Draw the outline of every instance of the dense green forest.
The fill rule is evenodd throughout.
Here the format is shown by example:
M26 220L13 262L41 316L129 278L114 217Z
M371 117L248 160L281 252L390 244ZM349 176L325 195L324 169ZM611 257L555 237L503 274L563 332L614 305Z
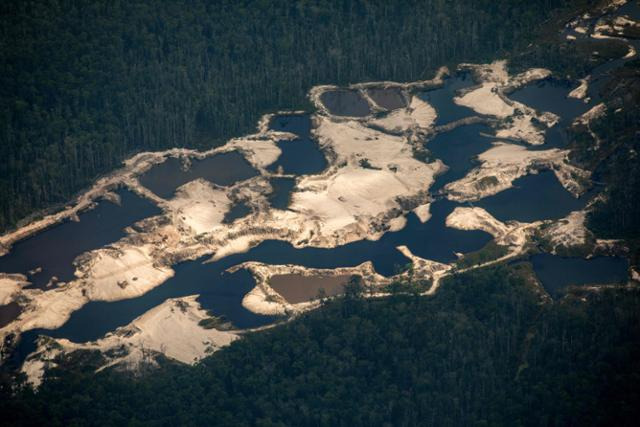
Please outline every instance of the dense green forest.
M371 0L337 1L314 0L293 2L281 0L209 1L66 1L27 0L0 2L0 211L0 231L36 210L64 202L98 176L111 170L133 152L179 146L200 147L218 144L227 138L250 132L262 112L308 107L305 94L312 85L384 79L413 80L430 76L434 69L443 64L492 59L528 45L542 24L594 1L547 0L523 1L500 0L424 1L395 1Z
M545 301L532 279L528 263L458 275L447 279L433 298L402 293L383 300L364 299L356 291L273 331L252 334L191 367L168 363L133 380L130 375L107 370L94 376L91 360L97 355L71 354L60 372L53 370L37 395L27 391L14 398L0 396L0 412L5 425L126 425L327 425L438 425L447 426L634 425L640 413L640 292L636 290L606 290L581 294L577 291L556 302Z
M633 60L614 70L608 84L604 86L601 95L607 106L606 114L588 127L580 126L572 130L571 146L573 161L588 170L593 171L593 179L598 186L604 186L602 194L605 197L596 201L588 216L588 226L598 238L613 239L624 239L630 250L629 257L633 265L640 266L640 108L640 60Z
M610 83L605 87L604 92L609 108L606 115L592 125L592 130L601 139L595 150L579 150L584 146L593 146L592 137L581 132L576 139L577 151L585 153L582 159L591 169L596 171L598 177L607 182L606 201L597 203L594 210L590 215L590 228L602 237L630 239L640 241L640 109L640 60L634 60L615 71Z

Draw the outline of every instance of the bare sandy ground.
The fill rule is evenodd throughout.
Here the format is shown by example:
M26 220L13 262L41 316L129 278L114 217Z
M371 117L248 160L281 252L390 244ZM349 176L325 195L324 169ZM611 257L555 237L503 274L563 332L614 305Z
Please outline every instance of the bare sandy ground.
M79 350L99 350L105 357L105 363L97 370L116 365L122 368L137 369L141 363L155 363L155 357L160 354L177 361L188 364L193 364L207 355L229 344L239 336L233 332L214 329L206 329L199 323L211 318L198 304L195 295L187 297L168 300L132 321L129 325L119 328L115 331L96 341L85 343L74 343L65 339L40 338L36 352L29 356L22 368L31 384L38 386L42 380L45 369L55 366L55 358L63 354Z
M547 169L552 170L565 189L578 198L586 189L590 173L571 165L568 160L569 150L552 149L546 150L529 150L520 145L497 142L492 148L478 156L479 166L470 171L466 176L445 186L448 199L456 201L475 201L512 187L513 181L525 175Z
M456 127L434 127L437 111L415 95L416 91L440 86L449 70L442 68L433 79L411 83L377 82L353 85L348 88L360 91L371 107L372 114L364 118L335 117L321 104L320 95L335 86L314 87L308 95L319 111L312 115L312 134L330 163L322 174L298 176L287 209L273 209L269 203L271 173L266 169L282 154L275 142L296 136L267 129L273 114L262 117L255 134L230 140L226 145L204 152L182 149L139 154L125 161L123 168L99 180L66 208L0 237L0 250L9 250L13 243L93 207L101 197L113 197L112 190L123 185L162 208L161 215L143 220L128 229L126 237L106 247L87 252L76 259L75 279L48 290L24 289L26 277L5 275L0 278L0 299L6 302L21 300L24 309L17 319L0 329L0 338L37 328L56 328L64 324L72 313L90 301L114 301L141 296L173 276L175 263L210 256L212 261L246 251L268 238L290 242L296 249L309 246L329 248L364 239L377 240L387 232L402 229L411 210L424 222L429 220L432 199L429 190L437 175L447 170L441 160L419 160L414 153L427 137ZM237 333L204 329L197 324L208 317L191 297L167 301L136 319L131 324L89 344L42 338L37 353L29 357L24 369L36 385L44 369L58 355L78 349L97 349L107 354L116 347L126 349L107 359L107 364L134 367L157 352L188 364L233 340ZM450 200L475 200L509 188L517 177L551 167L566 188L578 195L582 188L579 181L589 174L568 164L566 151L556 149L532 151L523 146L501 142L479 156L480 165L463 178L444 187ZM318 301L291 303L269 286L269 279L275 275L290 274L330 277L358 275L368 284L371 297L385 295L383 289L393 280L404 280L416 276L432 283L426 294L434 294L442 278L453 272L453 266L417 257L404 245L397 249L412 261L412 270L389 279L376 273L370 262L351 268L328 270L248 263L233 268L248 268L258 284L243 298L243 307L260 314L292 316L318 306ZM544 130L532 124L533 117L547 128L556 124L557 117L508 100L506 92L549 75L547 70L533 69L515 76L508 75L505 62L499 61L491 64L463 66L472 70L479 84L454 100L490 117L498 135L538 145L544 138ZM224 187L199 179L186 183L168 200L159 197L140 184L137 177L168 158L200 159L231 151L239 152L259 171L259 176ZM447 219L447 226L465 230L478 229L491 233L498 244L509 247L509 258L523 253L532 234L542 223L502 223L480 208L456 208ZM407 101L406 106L387 112L365 94L368 88L397 88ZM252 213L229 224L222 222L226 213L240 200L252 207ZM577 218L568 218L570 225L558 223L552 234L567 245Z
M478 85L469 89L462 94L454 98L454 102L460 105L468 107L480 114L487 116L492 116L498 119L496 137L517 140L533 145L540 145L544 143L544 137L546 129L556 125L560 118L550 112L539 112L521 103L509 99L507 93L534 81L546 78L552 74L549 70L538 68L528 70L520 74L511 76L507 73L507 61L496 61L490 64L463 64L459 67L472 71Z

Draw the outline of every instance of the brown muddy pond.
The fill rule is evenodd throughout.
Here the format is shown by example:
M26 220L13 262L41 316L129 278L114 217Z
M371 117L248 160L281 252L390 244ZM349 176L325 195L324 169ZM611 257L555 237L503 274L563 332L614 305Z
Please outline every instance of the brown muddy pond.
M330 296L338 295L344 293L344 287L349 281L352 275L324 276L305 276L301 274L284 274L272 276L269 280L269 286L285 298L286 301L292 304L311 301L317 298L320 289L324 289L325 295Z
M15 302L10 303L5 305L0 306L0 328L1 328L8 324L17 318L20 314L22 310L19 304Z
M331 114L339 116L362 117L366 116L370 113L369 104L357 91L340 89L340 90L326 91L320 95L320 100L324 106L328 109Z
M376 88L372 89L368 89L367 93L372 100L379 106L388 110L391 110L406 107L406 100L402 94L401 90L394 88Z

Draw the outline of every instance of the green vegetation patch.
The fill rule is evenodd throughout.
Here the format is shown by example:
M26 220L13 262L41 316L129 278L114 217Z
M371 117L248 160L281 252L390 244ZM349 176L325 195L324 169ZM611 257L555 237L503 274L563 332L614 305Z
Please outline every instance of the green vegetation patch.
M498 259L508 254L509 250L507 246L499 245L492 240L479 250L465 254L461 259L457 260L455 264L457 268L461 269L470 267L481 264Z

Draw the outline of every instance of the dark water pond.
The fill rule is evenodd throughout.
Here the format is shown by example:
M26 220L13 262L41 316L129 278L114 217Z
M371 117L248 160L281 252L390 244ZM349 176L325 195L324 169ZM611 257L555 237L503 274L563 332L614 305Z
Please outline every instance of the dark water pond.
M256 327L273 321L274 317L257 315L243 308L240 301L256 284L248 272L243 270L232 274L224 273L224 269L230 266L226 263L203 263L204 259L195 261L182 263L175 267L175 276L142 297L114 302L91 302L73 314L67 323L53 332L54 336L65 337L78 342L96 339L117 327L125 325L137 317L168 299L196 294L200 294L198 300L204 308L224 317L240 328Z
M439 134L432 140L427 142L426 146L435 157L443 161L450 168L447 172L437 177L436 181L430 190L436 192L448 183L462 178L476 165L473 160L475 156L491 148L494 139L483 136L480 133L491 134L493 130L486 125L478 124L461 126L449 132Z
M473 203L474 205L484 208L495 217L501 221L514 220L525 222L530 222L538 220L563 218L571 212L582 209L594 194L590 192L577 199L565 190L551 171L543 171L537 174L525 176L514 181L514 187Z
M571 83L564 81L553 79L545 79L529 84L507 96L511 99L520 102L541 112L550 112L556 114L569 123L575 118L587 111L590 107L581 100L567 97L574 87Z
M72 314L70 320L58 330L36 330L25 333L15 357L23 358L34 349L34 339L40 334L66 338L78 342L96 339L120 326L126 325L134 319L167 299L201 293L199 300L204 308L210 310L217 315L222 315L237 326L243 328L258 326L275 321L273 317L256 315L241 307L241 299L255 284L249 273L241 271L234 274L221 274L229 267L247 261L257 261L274 264L293 264L316 268L332 268L357 265L366 261L372 261L377 272L387 276L392 275L409 261L394 247L405 244L417 255L442 262L448 262L456 259L454 252L469 252L482 248L491 238L489 234L479 231L463 231L444 227L444 220L457 204L447 201L437 201L432 206L432 220L422 224L414 214L409 215L407 226L401 231L386 234L378 241L359 241L332 249L318 248L295 249L289 243L281 241L265 241L245 254L235 254L213 263L203 264L201 260L182 263L175 267L176 275L160 286L137 298L113 302L91 302Z
M225 215L223 219L223 223L228 224L233 223L236 219L240 219L250 214L252 210L246 204L242 203L236 203Z
M299 175L308 174L316 174L322 172L327 166L327 160L316 142L311 135L311 120L309 115L294 114L292 115L280 115L273 117L269 125L272 130L288 132L296 134L300 138L290 141L280 141L276 144L281 149L282 153L278 159L272 164L267 169L274 172L281 168L283 169L283 173Z
M186 262L175 266L175 276L141 297L114 302L91 302L72 314L68 322L56 330L36 329L24 333L20 343L12 356L13 364L19 364L36 348L35 339L41 334L57 338L67 338L74 342L84 342L98 339L107 333L127 324L141 315L171 298L200 294L198 300L202 307L230 321L238 328L251 328L274 322L277 317L256 315L242 307L241 300L256 284L248 271L240 271L233 274L224 273L225 269L231 266L230 262L204 264L201 260Z
M401 90L396 88L374 88L370 89L367 89L367 95L379 106L388 110L392 110L405 107L407 104Z
M320 248L295 249L287 242L267 240L246 253L232 255L216 262L204 264L202 259L175 265L176 275L160 286L137 298L114 302L93 302L74 313L66 324L54 331L38 330L25 333L17 355L23 357L33 350L35 337L41 333L78 342L97 339L106 333L126 324L169 298L200 294L199 300L204 308L223 316L240 328L255 327L276 321L274 317L253 314L241 306L242 297L254 286L254 279L245 271L229 274L223 272L229 267L249 260L275 264L293 264L316 268L330 268L354 266L370 260L379 274L391 276L410 261L394 248L404 244L417 256L441 262L450 262L456 259L455 252L466 253L480 249L492 239L486 232L454 230L445 226L445 218L458 204L441 199L431 205L432 218L423 225L414 214L409 214L406 227L398 232L387 233L378 241L360 241L330 249ZM51 272L64 280L64 264L70 266L75 255L118 239L123 228L139 219L156 214L157 207L124 191L122 209L104 201L96 210L83 214L81 223L66 223L17 244L13 252L0 260L0 272L10 256L26 258L60 251L60 242L65 242L65 250L78 246L77 254L51 263ZM535 221L539 219L560 218L583 206L588 198L574 199L559 183L551 171L516 179L515 187L476 203L501 220ZM256 172L239 153L229 153L194 162L184 171L179 159L171 159L153 168L140 178L142 184L162 197L171 197L179 186L197 178L203 178L223 186L254 176ZM531 258L537 274L550 293L569 284L619 281L626 277L626 261L615 258L584 260L537 255ZM485 125L468 125L438 136L426 144L432 153L450 167L450 171L438 178L434 190L465 175L473 166L472 158L490 147L491 139L481 136L480 132L490 132ZM272 118L270 129L295 133L300 139L279 143L284 153L273 168L280 166L290 174L316 173L326 168L326 160L310 136L311 123L308 115L283 115ZM570 120L588 107L575 100L566 101L566 94L571 88L548 81L515 92L511 97L536 108L561 114L563 121ZM438 110L438 125L474 115L473 110L455 105L452 100L457 90L473 85L472 79L463 73L447 80L443 88L425 92L419 95ZM369 114L369 104L355 91L337 90L324 93L320 100L334 115L363 116ZM295 181L290 178L276 178L271 181L274 191L270 198L273 207L287 209ZM388 109L401 104L396 93L369 93ZM249 213L249 208L241 203L234 206L224 220L232 221ZM314 286L292 290L289 298L306 298L311 291L316 295L318 287ZM50 234L58 228L76 226L84 224L89 228ZM282 293L287 293L297 278L284 278ZM103 225L106 238L92 240ZM39 238L44 240L20 249L20 245ZM72 235L79 235L78 244L66 242ZM23 272L30 268L21 264L18 270L5 272ZM103 215L93 220L86 219L93 213ZM125 213L124 219L118 219L118 208ZM329 290L338 292L340 288L332 285Z
M153 167L139 178L140 183L160 197L167 199L173 196L177 188L189 182L199 178L207 180L219 185L226 186L256 176L257 172L241 154L235 151L220 154L201 160L193 160L190 167L185 170L180 159L172 157L160 164Z
M568 95L574 87L569 82L553 79L545 79L540 81L534 82L508 95L510 99L520 102L541 112L550 112L559 116L560 120L554 127L547 129L545 137L545 145L530 148L535 149L547 149L553 147L565 147L568 142L568 136L566 132L566 128L571 125L574 119L589 110L593 105L585 103L582 100L568 97Z
M576 258L566 258L549 254L538 254L531 257L535 273L549 294L555 297L561 295L567 286L574 285L608 284L628 281L628 262L625 258L609 257L598 257L590 259Z
M309 138L312 124L310 116L307 114L285 114L272 117L268 127L272 130L292 133L304 138Z
M422 99L434 107L438 115L435 124L440 125L446 124L466 117L477 115L472 109L455 104L453 100L459 90L475 85L472 78L468 73L459 73L452 77L445 80L444 86L440 88L423 92L417 95Z
M24 240L16 243L8 254L0 258L0 272L9 273L26 273L39 267L41 271L29 277L34 287L43 288L54 275L61 281L68 281L74 278L75 269L72 262L78 255L114 242L125 236L124 229L142 219L162 213L155 205L127 190L118 190L121 200L120 205L105 201L99 202L97 207L79 215L80 222L67 221Z
M294 304L311 301L317 298L321 289L326 296L334 296L344 293L344 287L350 281L351 275L327 276L306 276L299 274L283 274L272 276L269 280L269 286L281 295L289 303Z
M317 174L322 172L327 166L327 160L317 144L313 139L306 138L291 140L283 140L276 143L282 152L277 161L268 167L268 170L275 172L282 168L282 172L286 174L304 175L305 174Z
M615 14L617 16L627 15L634 20L640 20L640 2L637 0L630 0L625 4L618 9Z
M292 178L271 178L270 183L273 188L273 192L268 196L271 206L276 209L284 210L288 208L291 198L291 194L295 186L296 181Z
M22 310L19 304L15 302L10 302L9 304L1 305L0 308L0 329L6 325L14 320L18 317Z
M446 216L458 205L446 200L434 202L431 209L432 218L423 225L414 214L408 215L407 225L400 231L387 233L378 241L363 240L329 249L312 247L295 249L288 243L280 241L265 241L249 252L238 257L235 263L251 260L274 264L292 264L315 268L331 268L353 266L371 260L377 272L388 277L396 273L398 269L408 263L408 259L395 249L398 245L406 245L415 255L441 262L449 262L456 259L455 252L469 252L482 248L491 238L490 234L480 231L463 231L449 228L444 225Z
M362 117L370 114L370 110L368 102L357 92L359 91L339 89L325 92L320 96L320 100L324 106L328 109L331 114L339 116Z

